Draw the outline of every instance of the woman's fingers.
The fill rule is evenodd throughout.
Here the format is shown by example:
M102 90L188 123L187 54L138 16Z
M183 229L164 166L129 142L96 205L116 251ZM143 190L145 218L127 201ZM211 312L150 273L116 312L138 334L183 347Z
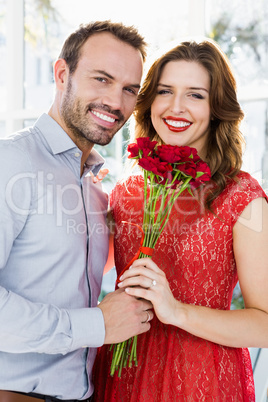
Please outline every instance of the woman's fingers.
M92 179L94 183L101 182L109 172L109 170L105 168L103 170L102 168L96 176L94 176L92 172L90 173L92 177Z
M119 283L118 286L122 288L124 287L131 286L138 286L149 289L150 288L154 288L155 285L156 287L157 282L157 278L151 278L147 276L145 271L145 275L139 274L136 275L131 277L126 278Z
M143 259L138 259L134 261L131 267L132 268L137 268L141 266L145 267L152 270L153 271L160 274L164 272L154 263L154 261L150 258L141 258Z
M163 286L167 286L167 282L165 273L150 259L148 258L146 259L142 259L136 260L130 268L119 278L121 282L117 285L122 288L131 287L135 286L153 290L156 285L158 284Z
M152 260L148 258L149 259L140 259L133 262L132 266L119 278L121 282L122 281L128 278L139 276L143 276L148 278L152 280L157 280L158 276L165 278L165 274Z

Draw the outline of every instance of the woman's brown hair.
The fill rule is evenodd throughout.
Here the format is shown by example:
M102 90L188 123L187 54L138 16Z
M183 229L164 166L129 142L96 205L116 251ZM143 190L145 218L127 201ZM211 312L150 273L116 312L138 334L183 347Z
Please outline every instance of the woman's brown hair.
M134 113L136 122L135 133L135 138L142 137L149 137L153 140L161 141L154 128L151 121L151 106L157 93L157 88L163 69L168 62L182 60L191 62L195 62L201 65L208 71L210 78L210 92L209 96L211 115L211 119L206 160L211 170L212 176L212 181L216 184L211 192L207 193L206 205L209 209L214 199L222 192L226 185L227 180L235 177L241 168L242 162L242 155L244 140L239 128L242 118L243 120L244 114L237 100L236 89L236 82L229 61L217 44L208 40L199 43L195 42L183 42L179 45L166 53L155 61L148 72L138 97L136 108Z

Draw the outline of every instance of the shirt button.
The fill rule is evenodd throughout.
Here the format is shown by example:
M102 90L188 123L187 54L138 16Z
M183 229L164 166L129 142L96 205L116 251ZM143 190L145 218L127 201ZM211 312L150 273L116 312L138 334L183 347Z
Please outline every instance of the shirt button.
M75 158L76 157L80 157L80 153L79 152L75 152L77 153L74 153Z

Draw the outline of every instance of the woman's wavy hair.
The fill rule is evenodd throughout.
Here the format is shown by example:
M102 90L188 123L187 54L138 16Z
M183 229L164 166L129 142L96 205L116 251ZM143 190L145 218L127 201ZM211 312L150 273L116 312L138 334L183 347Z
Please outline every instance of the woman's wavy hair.
M209 191L206 198L206 207L210 209L213 200L222 192L226 185L228 179L235 178L241 168L244 140L239 128L241 122L244 116L244 114L237 100L236 89L236 82L229 61L218 45L213 41L209 40L205 40L199 43L192 41L182 43L169 51L155 61L149 70L139 94L136 106L134 113L135 117L135 138L142 137L148 137L161 143L161 139L157 134L152 124L151 117L151 106L157 93L157 87L164 67L168 62L182 60L191 62L195 62L201 65L208 71L210 78L210 90L209 97L211 116L210 129L206 161L211 169L212 179L214 183L213 190Z

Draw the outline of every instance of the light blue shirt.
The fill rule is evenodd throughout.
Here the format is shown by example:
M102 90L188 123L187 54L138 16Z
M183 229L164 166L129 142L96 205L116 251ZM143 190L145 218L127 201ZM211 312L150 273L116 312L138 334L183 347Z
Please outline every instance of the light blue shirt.
M92 394L91 372L97 348L104 343L105 330L102 312L97 306L97 301L100 291L104 267L108 252L108 230L106 226L107 196L101 189L101 184L93 184L89 171L96 173L104 162L103 158L93 149L86 163L84 174L80 178L81 152L61 127L48 114L43 114L37 121L35 125L0 141L0 369L0 389L46 394L62 399L84 399Z

